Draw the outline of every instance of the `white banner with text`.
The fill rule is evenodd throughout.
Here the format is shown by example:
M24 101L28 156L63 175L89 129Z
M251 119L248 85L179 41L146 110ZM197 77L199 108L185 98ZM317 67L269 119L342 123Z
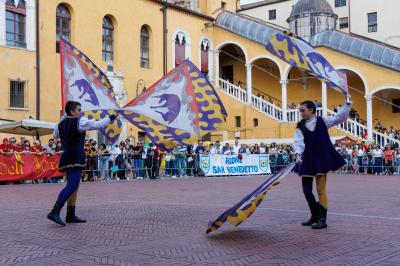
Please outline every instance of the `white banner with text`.
M249 155L243 154L241 159L236 155L200 155L199 159L200 161L200 167L205 176L217 176L240 175L249 175L266 174L270 174L271 172L269 160L269 155L263 154L251 154Z

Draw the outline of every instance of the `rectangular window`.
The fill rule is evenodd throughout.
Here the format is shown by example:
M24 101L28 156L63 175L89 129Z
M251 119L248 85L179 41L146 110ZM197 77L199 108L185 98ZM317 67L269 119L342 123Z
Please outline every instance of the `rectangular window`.
M221 2L221 8L224 9L225 9L226 5L226 2Z
M392 99L392 105L393 103L392 109L392 113L400 113L400 99Z
M374 13L370 13L366 14L368 15L368 32L377 32L377 26L378 28L377 19L377 12L372 12Z
M236 127L240 128L241 126L241 117L239 116L235 116L235 123Z
M276 9L274 10L269 10L269 20L276 20Z
M138 134L138 141L140 141L144 142L146 137L146 136L145 132L139 131Z
M340 18L339 21L339 27L340 29L344 29L349 27L349 21L348 17L344 17L346 18Z
M25 82L23 81L10 81L10 98L9 107L16 108L25 108Z
M6 11L6 44L9 46L24 48L26 48L25 29L25 15L8 11Z
M258 119L254 118L253 121L253 125L254 127L258 127L259 123L258 124Z
M335 0L335 7L339 7L346 6L346 0Z

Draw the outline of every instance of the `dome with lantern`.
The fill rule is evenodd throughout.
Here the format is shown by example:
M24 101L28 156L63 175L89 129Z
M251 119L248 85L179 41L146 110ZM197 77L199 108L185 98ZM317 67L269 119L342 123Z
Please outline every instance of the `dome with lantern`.
M306 40L309 41L311 38L319 33L330 30L335 30L338 17L333 11L333 10L329 3L325 0L299 0L293 8L290 17L286 20L289 24L289 28L290 32L294 33Z

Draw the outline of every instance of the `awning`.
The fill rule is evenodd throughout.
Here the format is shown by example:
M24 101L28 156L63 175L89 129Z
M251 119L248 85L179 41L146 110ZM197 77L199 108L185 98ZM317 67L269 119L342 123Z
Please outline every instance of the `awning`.
M0 123L0 133L5 133L18 135L35 136L38 138L41 136L48 135L52 134L54 129L56 125L55 123L37 120L31 119L20 120L22 121Z

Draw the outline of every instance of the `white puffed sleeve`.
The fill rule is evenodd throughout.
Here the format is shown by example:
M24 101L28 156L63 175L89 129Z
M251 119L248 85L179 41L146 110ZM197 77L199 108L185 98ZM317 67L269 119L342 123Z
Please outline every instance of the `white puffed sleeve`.
M338 110L337 114L336 114L333 116L322 117L327 127L330 128L337 125L342 123L346 121L349 116L350 108L350 104L346 104Z
M294 139L293 148L295 154L301 154L303 153L305 149L304 136L301 130L302 129L296 128Z
M111 121L109 117L102 119L98 121L90 119L88 119L84 117L82 117L79 121L79 130L80 132L92 130L97 130L105 128Z

